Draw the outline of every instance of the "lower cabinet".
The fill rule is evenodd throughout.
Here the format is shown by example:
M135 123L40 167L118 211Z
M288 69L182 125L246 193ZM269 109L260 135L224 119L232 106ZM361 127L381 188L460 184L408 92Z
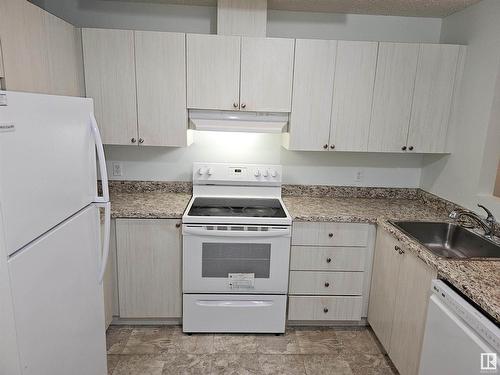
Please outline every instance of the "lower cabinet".
M373 248L374 227L368 224L348 223L313 222L296 222L293 224L290 268L288 318L290 322L311 323L321 321L325 322L342 321L359 321L366 316Z
M116 219L116 227L117 273L119 301L119 318L180 318L182 314L181 258L181 232L179 219Z
M436 271L414 255L406 251L386 230L378 228L375 250L368 316L368 321L378 338L401 375L416 375L418 370L428 302L430 295L431 281L437 277Z

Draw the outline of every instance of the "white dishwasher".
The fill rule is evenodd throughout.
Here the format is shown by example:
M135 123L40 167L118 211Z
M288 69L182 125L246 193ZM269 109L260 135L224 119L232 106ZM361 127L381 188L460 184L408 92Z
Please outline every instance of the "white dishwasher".
M440 280L434 280L432 284L432 292L429 303L419 371L419 375L449 375L498 374L500 369L500 363L497 362L500 345L500 328L481 313L456 292Z

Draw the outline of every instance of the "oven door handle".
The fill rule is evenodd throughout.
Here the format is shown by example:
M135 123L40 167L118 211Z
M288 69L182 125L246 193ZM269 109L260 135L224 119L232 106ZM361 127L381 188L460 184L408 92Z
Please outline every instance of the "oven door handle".
M270 237L290 237L290 230L286 229L273 231L251 231L213 230L207 230L202 228L194 227L183 227L183 234L195 235L202 236L225 237L251 237L255 238Z
M273 305L273 301L255 300L200 300L196 301L197 305L205 307L237 307L235 308L242 307L269 307Z

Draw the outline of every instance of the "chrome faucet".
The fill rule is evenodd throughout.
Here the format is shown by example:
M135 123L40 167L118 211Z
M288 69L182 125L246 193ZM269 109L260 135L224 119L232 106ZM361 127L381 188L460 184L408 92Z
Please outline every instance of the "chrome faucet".
M478 204L478 208L479 207L486 211L487 215L486 219L484 219L480 216L472 211L468 211L460 209L454 210L449 214L449 218L456 220L458 220L463 216L467 217L473 220L479 224L485 232L485 236L490 237L495 235L495 218L489 209L482 205Z

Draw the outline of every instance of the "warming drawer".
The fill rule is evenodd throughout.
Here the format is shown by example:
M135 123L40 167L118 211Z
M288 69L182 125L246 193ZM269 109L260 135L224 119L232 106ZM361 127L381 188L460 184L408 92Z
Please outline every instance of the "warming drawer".
M216 295L196 294L183 294L183 332L205 332L272 333L285 333L286 306L286 295L248 295L220 294Z

